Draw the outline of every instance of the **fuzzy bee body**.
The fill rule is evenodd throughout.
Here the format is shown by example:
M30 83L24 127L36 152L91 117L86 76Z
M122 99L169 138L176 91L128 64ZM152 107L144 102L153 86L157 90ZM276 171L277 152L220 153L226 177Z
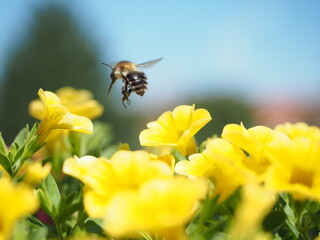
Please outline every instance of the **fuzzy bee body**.
M108 90L108 96L110 95L110 91L113 85L118 79L122 79L122 96L123 94L122 103L126 108L125 102L126 100L128 105L130 102L129 97L132 91L138 95L142 97L147 89L148 81L147 83L147 78L144 72L138 70L138 67L147 67L152 65L156 63L162 59L162 58L140 64L134 64L133 62L125 61L121 61L113 66L105 63L101 63L108 66L112 69L111 75L110 73L111 82L110 86Z

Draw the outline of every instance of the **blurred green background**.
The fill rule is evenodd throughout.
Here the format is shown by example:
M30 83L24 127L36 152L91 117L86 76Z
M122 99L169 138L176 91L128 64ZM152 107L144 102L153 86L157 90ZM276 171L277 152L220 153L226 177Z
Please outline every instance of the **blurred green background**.
M128 48L128 43L138 37L143 42L143 37L139 31L132 31L122 35L111 44L105 39L103 50L97 44L97 35L92 35L88 29L97 27L87 22L86 28L80 25L86 20L79 21L79 16L75 17L80 11L76 11L64 4L43 3L38 6L35 1L37 8L33 9L29 22L24 24L25 32L19 41L12 41L6 54L2 54L2 67L0 97L0 130L8 143L12 140L19 130L27 124L32 124L36 121L28 115L28 105L30 101L37 98L38 88L54 91L64 86L71 86L78 89L84 88L92 91L96 99L105 106L105 112L99 120L108 122L114 129L113 138L115 143L120 142L129 142L133 149L139 149L138 135L146 126L147 122L155 120L162 112L170 110L181 104L195 104L196 108L205 107L211 114L213 119L197 136L197 141L202 141L214 134L220 134L224 124L243 122L246 127L261 124L272 127L276 124L286 121L304 121L318 125L320 117L318 113L319 105L315 103L318 98L310 92L309 96L297 96L295 90L282 94L281 85L285 90L288 83L275 80L268 88L268 82L264 78L260 84L264 85L261 91L254 79L245 83L244 90L239 87L243 77L239 72L220 79L222 70L219 75L213 76L210 72L210 65L204 54L213 55L210 51L206 52L202 50L203 59L197 59L192 55L199 47L197 42L193 45L188 45L186 51L190 50L188 61L184 56L180 56L182 51L173 47L166 49L171 52L168 59L165 53L160 53L167 43L158 41L148 51L153 48L155 52L146 56L146 51L141 51L141 56L135 58L142 62L161 57L165 58L153 68L159 70L151 70L149 83L150 89L143 98L132 96L132 103L126 110L121 103L120 83L116 84L112 90L110 101L105 96L110 83L109 76L111 70L100 64L106 62L110 63L126 59L116 59L116 52L123 50L123 38L127 40L125 48ZM231 48L226 50L230 59L230 72L239 67L231 60L238 57L238 51ZM305 93L310 87L314 90L319 82L315 81L309 83L301 79L296 88L309 84L309 88L302 88ZM124 22L119 20L123 16L120 9L119 17L111 23L121 32ZM128 16L127 21L135 17L137 9L131 8L132 16ZM319 70L313 70L312 78L319 79ZM319 39L319 29L312 32L315 39ZM190 66L178 64L184 60L190 62ZM235 83L225 80L232 77L239 80ZM106 15L110 11L119 11L106 6ZM133 43L131 47L139 53L138 46ZM320 54L319 44L312 49ZM158 73L160 84L153 81L158 76L154 73ZM287 81L298 81L289 75ZM106 30L107 34L112 38L112 30ZM169 34L165 39L177 37ZM164 69L168 60L170 68ZM128 57L133 56L132 52L128 51ZM189 35L193 35L191 25ZM132 26L133 30L141 26ZM264 66L271 72L270 66ZM251 96L247 91L255 92ZM207 74L200 65L207 69ZM174 59L178 62L176 69ZM179 36L178 28L175 34ZM319 61L319 55L314 60ZM305 69L306 75L310 69ZM166 82L160 81L166 77ZM146 70L147 77L150 70ZM215 86L212 82L219 82ZM149 18L153 13L148 13ZM216 64L212 69L217 69ZM150 33L146 30L146 36ZM233 41L239 42L238 38ZM0 5L6 6L4 2ZM216 5L221 7L221 3Z

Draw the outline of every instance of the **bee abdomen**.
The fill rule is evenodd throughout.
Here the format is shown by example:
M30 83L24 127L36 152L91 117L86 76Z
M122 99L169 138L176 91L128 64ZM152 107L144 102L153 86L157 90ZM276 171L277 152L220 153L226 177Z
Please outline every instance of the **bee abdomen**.
M144 73L142 72L136 71L132 71L126 75L127 78L132 90L138 94L138 95L143 96L145 92L147 89L147 79Z

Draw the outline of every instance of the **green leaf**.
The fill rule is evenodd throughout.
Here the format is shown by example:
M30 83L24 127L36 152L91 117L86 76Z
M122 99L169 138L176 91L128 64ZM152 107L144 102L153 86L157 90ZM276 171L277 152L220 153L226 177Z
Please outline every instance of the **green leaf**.
M48 233L48 229L43 227L36 227L38 228L34 228L29 231L28 236L28 240L45 240L48 238L46 238Z
M27 234L28 234L27 230L28 224L26 220L25 219L21 219L21 220L17 222L14 226L14 230L12 231L12 235L10 239L13 240L27 240Z
M294 238L295 239L299 239L299 235L300 233L296 227L287 219L285 222L287 226Z
M9 158L5 155L1 153L0 154L0 164L12 177L12 166Z
M63 222L64 221L69 217L75 212L79 209L80 202L79 204L79 202L75 202L75 203L70 204L65 207L61 212L60 210L59 221Z
M29 139L35 136L38 129L38 127L39 123L37 121L33 126L29 133L28 139L29 137Z
M52 213L52 203L48 195L41 189L40 189L37 191L38 195L41 205L42 209L49 215L53 214Z
M57 185L54 179L51 174L48 177L41 182L39 192L38 192L41 203L45 212L55 219L58 217L59 213L59 207L60 201L61 199L59 190Z
M28 218L28 219L31 225L32 224L33 226L40 227L46 227L39 219L32 215L31 214Z
M20 148L19 148L15 155L13 160L14 160L15 163L18 159L19 161L19 159L22 155L24 151L25 147L25 145L24 145Z
M290 204L286 204L284 208L284 211L286 215L289 222L293 225L295 225L296 221L296 218L293 211L289 205Z
M285 222L286 218L286 214L282 211L276 210L274 210L268 214L264 220L262 224L265 231L274 232L280 228Z
M20 131L16 137L15 138L13 143L15 143L19 145L17 146L22 146L26 141L29 131L29 126L27 125L26 127L21 130Z
M0 133L0 153L4 154L2 155L7 155L7 151L8 153L7 147L4 140L3 139L1 132Z
M103 229L103 220L101 219L91 218L87 218L85 222L84 223L83 227L89 232L96 233L100 233L100 234L104 232Z
M15 142L13 142L10 147L9 150L9 154L11 154L12 158L13 161L15 155L19 148L19 144Z
M52 203L52 205L56 207L58 210L59 204L61 199L59 189L54 178L53 178L51 174L49 174L45 180L43 182L43 189L46 193L50 199Z
M81 191L75 192L75 191L66 196L66 200L67 204L70 203L75 200L76 196L77 198L80 197L80 199L77 199L80 201L81 199Z
M64 221L69 217L75 212L81 208L82 200L81 195L82 197L82 191L77 191L79 192L73 192L68 195L63 194L61 195L61 199L59 207L59 213L60 211L59 220L60 222Z

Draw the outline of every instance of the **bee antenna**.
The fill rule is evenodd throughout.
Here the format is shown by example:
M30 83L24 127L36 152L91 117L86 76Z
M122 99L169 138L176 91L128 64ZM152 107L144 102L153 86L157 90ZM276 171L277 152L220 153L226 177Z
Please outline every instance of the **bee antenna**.
M100 63L107 66L111 68L112 70L113 68L114 67L106 63Z

